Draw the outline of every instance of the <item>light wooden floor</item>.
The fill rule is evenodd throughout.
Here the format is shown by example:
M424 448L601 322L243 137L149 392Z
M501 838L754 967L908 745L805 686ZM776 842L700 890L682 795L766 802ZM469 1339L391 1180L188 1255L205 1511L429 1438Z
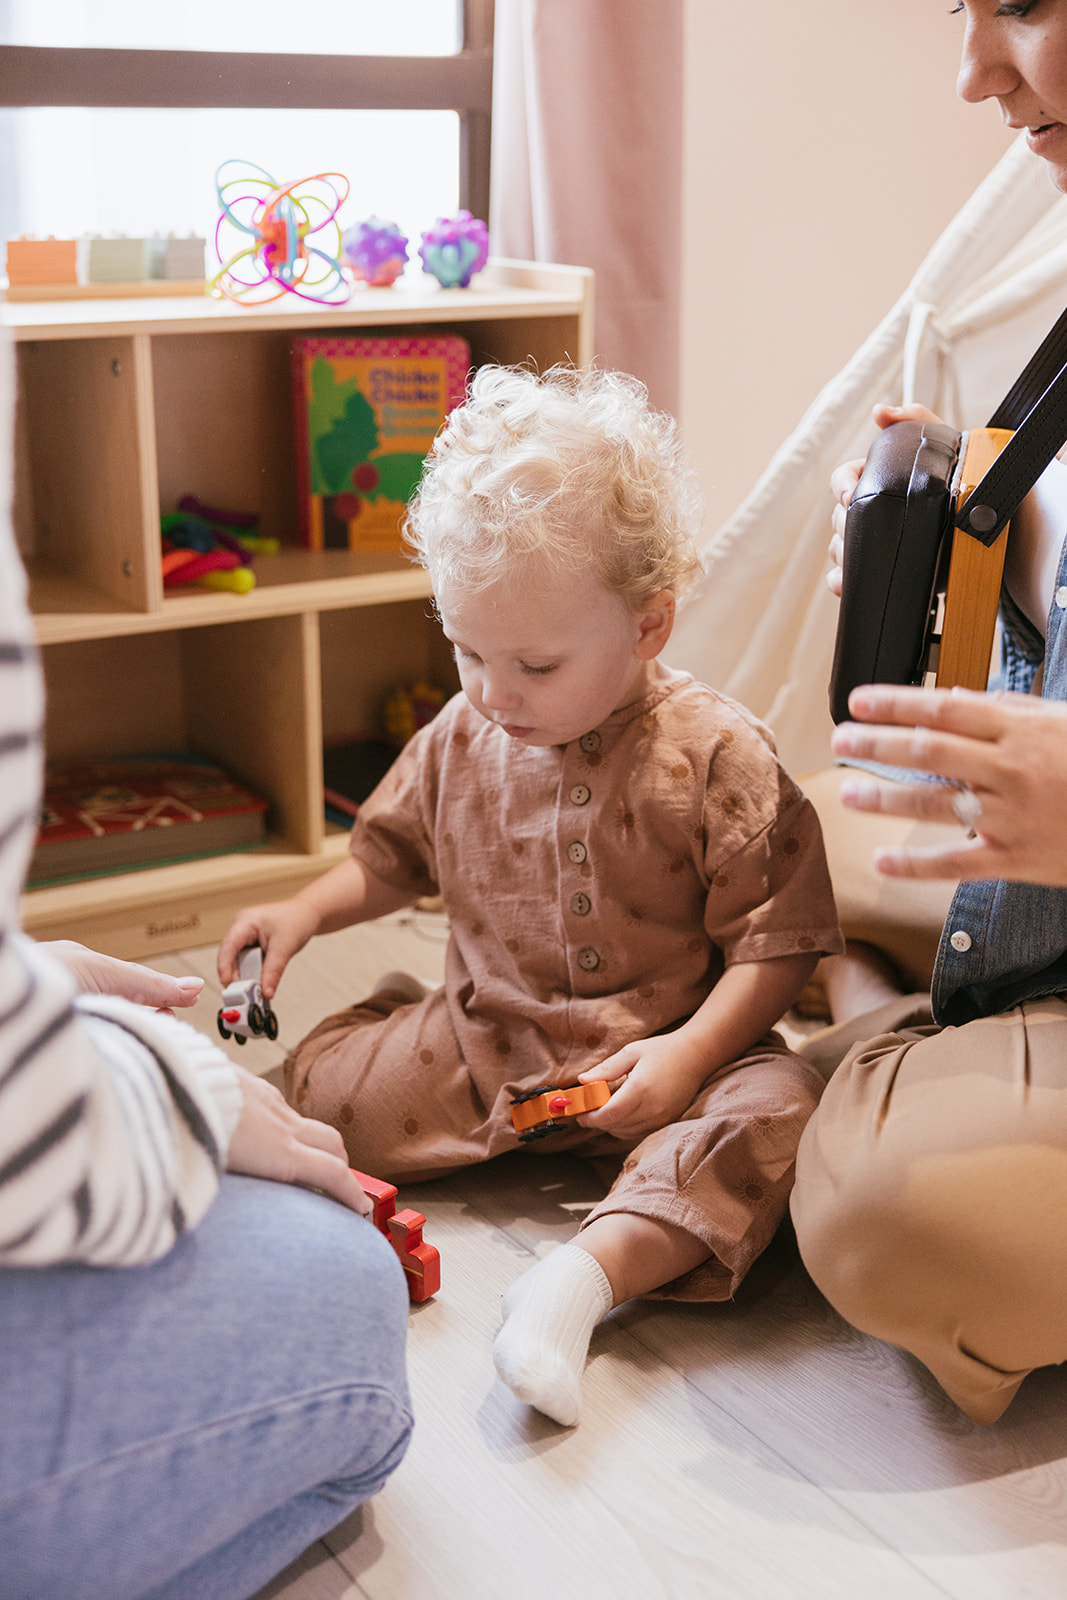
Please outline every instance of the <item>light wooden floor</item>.
M574 1159L520 1152L457 1180L407 1187L399 1200L427 1214L426 1238L441 1250L443 1282L437 1299L412 1310L408 1348L417 1427L409 1454L384 1491L263 1591L256 1600L808 1600L1059 1600L1067 1595L1067 1374L1049 1370L1031 1377L1001 1423L981 1430L962 1418L913 1359L851 1330L828 1308L805 1275L788 1240L779 1241L750 1278L751 1292L730 1308L634 1303L611 1315L594 1334L580 1428L564 1431L521 1405L496 1379L489 1354L502 1292L535 1258L572 1235L579 1219L602 1191L590 1169ZM229 1049L255 1071L275 1070L287 1045L328 1011L364 994L382 971L399 966L432 983L441 976L445 934L441 918L419 913L316 940L295 962L278 995L281 1041ZM159 959L165 970L204 974L209 988L192 1019L213 1033L218 997L212 948Z

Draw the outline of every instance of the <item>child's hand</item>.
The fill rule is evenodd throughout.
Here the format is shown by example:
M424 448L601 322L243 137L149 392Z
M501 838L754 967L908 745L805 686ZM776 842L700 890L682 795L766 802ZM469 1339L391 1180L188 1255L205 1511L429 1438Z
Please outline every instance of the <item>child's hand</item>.
M603 1080L622 1083L606 1106L575 1119L583 1127L603 1131L619 1139L635 1140L681 1119L712 1067L691 1044L674 1034L634 1041L595 1067L578 1075L582 1083Z
M217 958L218 975L224 986L238 978L237 958L244 947L258 944L263 951L262 990L267 1000L274 997L281 977L289 961L320 930L320 913L306 901L296 897L289 900L250 907L240 912L220 943Z

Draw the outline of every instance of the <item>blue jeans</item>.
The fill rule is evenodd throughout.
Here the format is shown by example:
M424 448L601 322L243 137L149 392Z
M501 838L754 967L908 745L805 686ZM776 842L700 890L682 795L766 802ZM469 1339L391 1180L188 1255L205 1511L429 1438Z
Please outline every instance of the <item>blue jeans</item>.
M386 1240L368 1222L321 1195L257 1179L225 1176L217 1200L199 1227L156 1264L132 1268L0 1269L0 1600L243 1600L382 1486L404 1454L412 1426L404 1363L408 1302L404 1273Z

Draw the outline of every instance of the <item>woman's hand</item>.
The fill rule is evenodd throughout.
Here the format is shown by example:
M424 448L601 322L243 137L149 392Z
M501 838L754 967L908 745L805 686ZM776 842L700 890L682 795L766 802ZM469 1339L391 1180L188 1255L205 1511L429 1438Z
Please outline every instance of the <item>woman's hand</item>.
M828 589L839 598L841 593L844 550L844 530L847 510L865 465L865 460L859 459L844 463L835 469L831 476L830 487L834 502L831 519L832 535L829 547L831 566L826 578ZM942 420L925 407L917 405L897 406L878 405L873 409L873 418L878 428L883 430L898 421L912 421L937 423Z
M349 1166L340 1132L324 1123L302 1116L288 1105L278 1088L235 1064L243 1099L242 1109L228 1149L227 1166L229 1171L320 1190L362 1215L370 1215L372 1204Z
M692 1103L699 1088L712 1069L703 1056L676 1033L632 1042L578 1077L583 1084L595 1081L622 1082L605 1106L575 1119L581 1126L611 1134L618 1139L635 1140L679 1120Z
M940 822L961 822L960 844L876 850L873 862L880 873L896 877L971 879L998 878L1067 887L1067 830L1063 822L1062 797L1067 791L1067 705L1027 695L876 685L854 689L848 704L855 722L841 724L831 737L834 753L940 775L950 783L893 784L859 772L842 783L840 797L848 808ZM973 826L973 837L967 837L964 824Z
M317 909L309 902L298 896L285 901L264 904L241 910L220 943L217 955L217 969L220 980L225 986L238 978L238 955L248 946L259 945L263 953L261 985L265 997L273 1000L282 975L289 961L319 931L321 919Z
M125 961L92 950L74 941L63 940L43 943L39 946L65 966L72 974L81 992L116 996L161 1010L195 1005L205 980L195 976L174 977L139 964Z

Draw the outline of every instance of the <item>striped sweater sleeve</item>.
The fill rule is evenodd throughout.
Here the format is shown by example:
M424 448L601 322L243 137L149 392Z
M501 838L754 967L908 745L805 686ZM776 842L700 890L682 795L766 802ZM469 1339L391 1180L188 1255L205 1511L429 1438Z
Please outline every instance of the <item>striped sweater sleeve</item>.
M236 1073L223 1052L185 1023L116 998L77 996L69 973L19 931L19 897L35 833L41 788L43 691L40 668L25 600L25 583L10 525L10 349L0 347L0 1265L36 1266L75 1261L121 1266L156 1259L201 1218L213 1200L242 1099Z

